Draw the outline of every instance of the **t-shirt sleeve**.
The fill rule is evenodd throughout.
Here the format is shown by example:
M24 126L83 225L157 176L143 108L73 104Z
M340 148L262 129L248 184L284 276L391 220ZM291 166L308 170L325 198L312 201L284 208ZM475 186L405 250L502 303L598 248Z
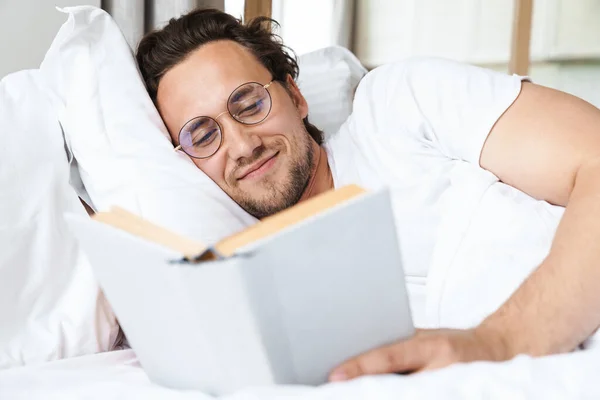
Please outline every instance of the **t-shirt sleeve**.
M479 165L479 158L485 141L495 123L516 99L520 92L523 77L506 74L453 61L433 58L418 58L389 64L378 68L367 75L357 90L356 100L369 103L370 117L373 126L377 126L379 134L405 134L410 135L424 146L434 148L449 158L462 160Z

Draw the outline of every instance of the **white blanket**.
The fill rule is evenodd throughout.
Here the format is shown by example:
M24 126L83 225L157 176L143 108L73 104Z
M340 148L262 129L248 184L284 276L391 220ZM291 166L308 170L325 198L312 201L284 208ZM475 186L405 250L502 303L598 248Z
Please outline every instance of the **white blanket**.
M293 398L303 400L338 399L342 400L377 399L563 399L600 398L600 383L597 379L597 372L600 368L600 350L594 349L574 353L534 359L523 355L506 363L477 363L458 365L436 371L408 376L391 375L361 378L350 382L324 385L320 387L280 386L250 388L223 398L228 400ZM38 366L22 367L0 371L0 399L59 400L80 399L143 399L148 400L171 399L211 399L209 395L198 392L173 390L151 384L139 365L132 350L126 350L53 362Z

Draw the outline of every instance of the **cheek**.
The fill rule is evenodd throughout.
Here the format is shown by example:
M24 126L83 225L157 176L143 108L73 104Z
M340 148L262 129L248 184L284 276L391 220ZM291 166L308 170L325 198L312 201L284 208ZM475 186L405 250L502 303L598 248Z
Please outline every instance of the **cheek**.
M222 187L224 182L225 168L225 161L224 157L218 157L215 155L207 159L193 159L194 164L201 170L211 179L220 186Z
M298 140L297 136L303 125L302 120L300 120L296 114L290 114L286 115L279 115L275 116L269 125L268 128L263 131L261 137L262 142L268 147L274 143L286 142L286 147Z

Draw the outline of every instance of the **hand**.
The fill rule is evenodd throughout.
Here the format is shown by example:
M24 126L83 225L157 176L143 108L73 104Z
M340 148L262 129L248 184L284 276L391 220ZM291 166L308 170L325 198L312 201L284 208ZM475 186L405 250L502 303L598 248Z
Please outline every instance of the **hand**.
M509 358L507 349L501 337L492 331L484 332L476 328L468 330L453 330L449 329L429 330L418 330L413 337L365 353L347 361L332 371L329 381L341 381L355 378L364 375L392 373L406 373L437 369L459 362L467 362L481 360L501 361Z

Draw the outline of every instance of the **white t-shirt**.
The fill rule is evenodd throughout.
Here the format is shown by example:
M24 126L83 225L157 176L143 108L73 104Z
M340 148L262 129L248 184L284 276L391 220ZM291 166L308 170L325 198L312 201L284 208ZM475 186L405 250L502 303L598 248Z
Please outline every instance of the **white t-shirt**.
M465 234L458 228L459 222L448 222L454 213L464 221L480 201L484 192L498 180L494 175L479 166L479 158L485 141L494 124L519 95L523 78L446 60L427 58L420 58L386 65L373 70L363 78L356 92L352 114L336 134L327 140L325 147L336 187L354 183L371 190L385 186L390 187L404 271L407 276L416 325L436 325L443 318L435 311L428 322L424 321L425 310L425 283L434 288L443 284L431 281L431 270L436 252L447 261L457 250L457 237ZM439 234L444 218L456 231L444 229L444 235ZM496 299L488 308L498 305ZM439 304L429 306L434 310Z

